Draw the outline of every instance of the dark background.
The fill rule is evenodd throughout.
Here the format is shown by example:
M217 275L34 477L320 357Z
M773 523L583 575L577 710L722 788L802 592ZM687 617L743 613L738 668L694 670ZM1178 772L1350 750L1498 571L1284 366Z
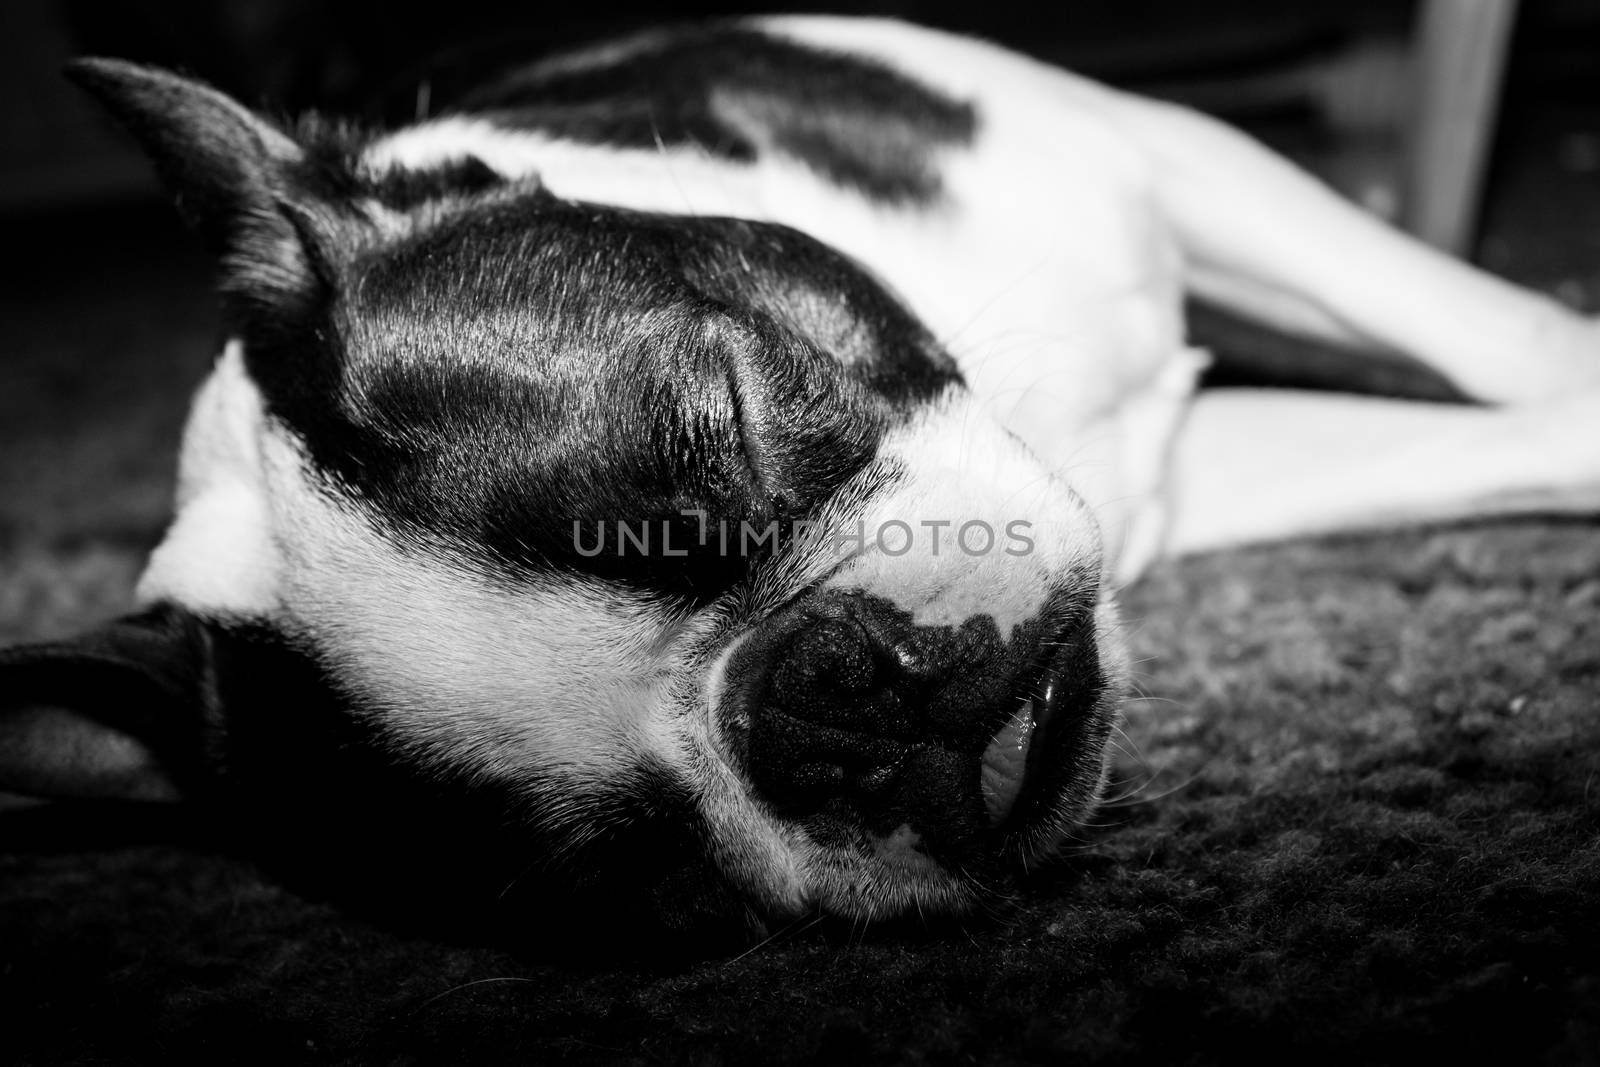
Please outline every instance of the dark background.
M75 54L102 54L152 62L188 71L266 110L293 113L308 108L402 121L494 64L657 21L782 9L782 4L653 5L630 9L605 4L553 5L464 0L424 8L372 0L258 0L246 4L182 0L11 0L0 45L0 87L15 104L0 119L0 206L30 208L79 196L150 188L144 171L106 135L106 126L58 76L61 62ZM819 5L807 9L899 17L989 38L1115 84L1194 100L1232 117L1291 126L1298 118L1314 129L1328 126L1327 83L1341 75L1305 72L1336 57L1408 46L1416 14L1412 0L1349 0L1337 5L1284 4L1270 0L1113 0L1044 5L961 4L942 0L882 0L853 6ZM1540 108L1552 100L1594 99L1600 92L1592 67L1600 48L1600 6L1589 0L1523 0L1506 95L1513 107ZM1380 125L1403 114L1405 90L1392 92L1382 63L1347 68L1340 135Z
M1161 567L1125 598L1139 675L1118 757L1116 799L1082 844L1004 915L955 931L800 929L742 958L670 967L554 961L397 929L274 879L167 824L125 823L99 813L10 811L0 818L0 1059L16 1062L685 1062L1237 1062L1263 1055L1306 1062L1476 1060L1600 1064L1600 541L1593 523L1528 519L1225 552ZM70 54L112 54L182 67L272 111L306 107L402 119L490 62L648 20L591 4L571 13L529 3L519 19L478 0L422 11L380 3L22 2L8 3L0 43L0 214L11 277L0 294L0 642L68 634L126 609L136 571L166 518L183 404L216 347L207 265L134 154L57 76ZM1392 209L1405 94L1392 78L1415 14L1404 1L1333 5L1145 0L1036 8L898 2L866 9L979 33L1110 80L1216 108L1379 210ZM1600 8L1578 0L1527 0L1518 23L1476 258L1488 268L1593 311L1600 282ZM1226 328L1214 343L1266 353L1266 364L1303 362L1303 347Z

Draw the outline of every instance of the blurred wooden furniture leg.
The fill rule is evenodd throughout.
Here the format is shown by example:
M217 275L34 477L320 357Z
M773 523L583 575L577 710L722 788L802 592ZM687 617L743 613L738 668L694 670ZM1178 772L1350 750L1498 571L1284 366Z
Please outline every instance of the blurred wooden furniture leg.
M1517 5L1516 0L1422 0L1416 42L1416 95L1405 201L1406 220L1410 230L1436 247L1464 257L1471 251L1502 76Z

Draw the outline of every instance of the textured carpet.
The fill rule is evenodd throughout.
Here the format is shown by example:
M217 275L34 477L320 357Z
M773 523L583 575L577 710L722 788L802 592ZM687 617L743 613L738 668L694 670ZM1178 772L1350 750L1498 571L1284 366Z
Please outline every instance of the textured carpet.
M1600 538L1593 523L1525 521L1259 548L1166 565L1127 596L1141 695L1128 703L1116 798L1077 851L1038 877L1011 911L956 931L798 930L742 957L673 969L563 964L403 934L296 894L236 859L185 842L183 825L64 812L10 811L0 824L0 1057L13 1062L914 1063L1348 1061L1414 1063L1454 1054L1517 1063L1600 1063ZM0 310L0 640L58 635L117 612L163 519L184 395L204 372L214 334L202 265L162 211L139 209L8 224L9 248L28 268ZM1600 204L1592 123L1558 117L1528 124L1498 182L1484 255L1493 268L1580 301L1600 289Z

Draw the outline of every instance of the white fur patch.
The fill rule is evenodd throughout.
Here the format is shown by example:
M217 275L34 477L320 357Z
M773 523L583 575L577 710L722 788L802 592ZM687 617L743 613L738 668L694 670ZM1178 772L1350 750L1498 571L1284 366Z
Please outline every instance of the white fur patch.
M165 599L215 617L262 617L276 613L281 566L260 459L260 443L265 423L260 394L244 369L242 345L231 340L195 397L187 422L180 457L175 519L150 559L137 587L137 598L143 605Z
M865 590L911 613L915 625L958 625L977 615L992 616L1003 637L1038 613L1052 593L1069 584L1097 594L1100 577L1100 534L1092 513L1064 482L1041 465L1022 443L984 416L973 399L957 390L887 438L879 453L905 472L893 490L873 497L862 517L863 549L829 577L827 585Z
M369 517L306 481L306 462L295 442L282 435L270 438L263 454L275 485L274 510L285 535L286 572L281 596L290 615L313 635L343 681L378 707L391 736L429 758L492 780L515 782L536 771L562 778L579 795L598 792L647 751L673 764L675 748L659 720L678 652L674 645L681 630L662 610L613 590L565 579L511 586L422 542L401 547Z

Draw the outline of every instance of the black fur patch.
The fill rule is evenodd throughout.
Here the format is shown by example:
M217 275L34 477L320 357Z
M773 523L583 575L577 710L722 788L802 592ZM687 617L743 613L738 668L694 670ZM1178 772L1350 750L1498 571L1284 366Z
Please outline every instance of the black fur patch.
M467 196L505 184L505 178L475 157L468 156L443 162L424 169L394 167L369 179L366 186L374 197L386 207L402 211L452 196Z
M970 144L978 124L974 108L873 61L784 40L747 27L727 24L659 32L591 53L547 61L514 72L467 95L454 110L486 114L498 123L582 142L638 148L691 145L723 159L749 163L766 147L797 160L831 181L890 204L927 204L937 201L942 187L935 164L937 152Z
M883 431L959 379L953 364L910 315L850 261L795 230L745 221L647 215L529 195L488 199L344 267L309 318L257 323L245 346L250 368L273 410L304 438L318 467L361 499L405 538L445 543L512 575L563 568L701 602L747 575L750 559L700 544L701 521L789 529L873 460ZM620 523L651 532L648 551L614 536L593 556L594 531ZM674 552L662 550L663 526Z
M406 211L428 203L468 197L507 183L505 178L473 155L452 159L419 168L394 166L375 173L361 163L362 154L381 133L357 123L308 114L292 125L294 136L303 151L303 158L286 171L287 184L296 200L335 205L368 198L394 211Z

